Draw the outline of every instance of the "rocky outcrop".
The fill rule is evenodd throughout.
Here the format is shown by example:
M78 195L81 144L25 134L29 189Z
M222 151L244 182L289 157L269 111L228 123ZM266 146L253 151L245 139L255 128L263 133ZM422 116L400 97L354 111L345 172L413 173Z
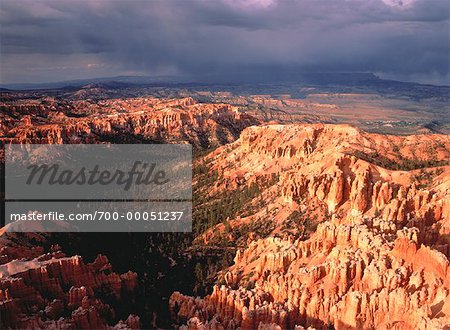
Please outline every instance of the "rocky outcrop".
M240 138L229 147L220 148L209 156L208 160L221 176L220 184L215 189L228 189L257 182L258 178L273 174L279 175L279 184L271 190L275 196L282 196L285 204L296 203L304 206L322 204L330 215L338 213L345 216L363 215L404 224L420 220L427 225L442 218L449 219L449 188L450 168L447 163L450 158L450 139L443 135L430 136L422 135L404 137L392 136L383 136L362 132L352 127L343 125L274 125L245 128ZM416 150L406 158L413 146L417 146ZM373 158L366 158L366 154L374 154ZM428 150L434 150L432 156Z
M357 159L353 156L343 156L336 160L332 166L328 167L326 173L312 174L307 174L300 171L287 171L281 175L282 196L288 201L316 198L325 203L330 213L334 213L339 209L349 209L353 215L367 213L380 215L382 219L403 223L410 220L419 218L429 221L450 217L447 211L449 201L448 197L437 192L418 188L416 183L402 185L382 178L374 167Z
M45 241L45 234L24 234L4 233L0 236L2 247L2 253L7 253L0 265L0 316L3 328L34 328L97 329L112 328L116 320L116 314L113 308L101 299L106 299L120 302L124 297L132 294L137 285L137 274L131 271L120 275L114 272L111 265L105 256L100 255L91 263L85 264L80 256L67 257L54 245L48 253L43 253L44 249L35 247L34 251L21 254L21 251L27 251L27 241L33 236ZM139 329L139 318L131 314L126 321L121 321L114 327L122 329ZM13 252L9 256L8 251Z
M235 108L227 104L200 104L191 98L168 100L157 102L153 99L147 100L138 98L129 100L123 105L123 100L109 100L105 103L95 104L75 102L71 103L65 107L59 107L41 104L5 105L1 106L8 115L16 117L24 116L23 122L9 125L9 130L4 133L3 143L27 143L48 144L114 142L179 142L184 141L200 147L209 147L224 144L235 140L243 129L259 122L251 116L241 113ZM76 117L64 115L76 111ZM80 103L84 106L83 110L74 110L80 108Z
M219 283L207 297L190 297L175 291L169 302L174 321L188 329L301 329L305 327L347 329L441 329L450 324L450 166L450 141L448 136L436 135L385 136L367 133L346 125L278 125L252 126L260 121L226 104L201 104L191 98L173 99L142 98L89 100L88 95L102 90L95 87L82 90L70 101L61 102L54 99L30 100L22 104L8 101L0 107L2 143L182 142L204 147L225 144L202 159L221 177L207 187L206 197L277 178L256 195L236 218L230 220L229 231L238 228L240 224L273 223L273 230L267 238L255 239L252 233L235 255L234 264L219 274ZM29 243L0 246L0 307L2 322L11 328L139 328L139 318L133 315L122 317L109 301L122 302L136 287L136 273L116 274L106 257L101 256L86 265L79 256L66 257L56 246L50 252ZM309 222L309 233L296 235ZM46 239L35 233L34 242ZM216 226L210 232L212 236L220 233ZM278 100L272 104L281 107L282 101Z
M365 223L349 225L336 224L334 220L319 226L315 234L307 241L289 241L271 238L254 242L245 250L236 255L235 263L224 277L225 285L215 287L212 294L203 299L187 297L175 292L169 302L178 319L184 322L194 317L204 322L213 318L226 328L238 328L249 329L256 328L261 324L275 323L284 329L291 329L298 325L322 328L332 324L336 329L361 328L392 328L399 327L403 329L424 328L450 324L449 290L450 280L449 262L445 255L425 246L420 247L414 239L416 230L399 231L395 235L389 236Z
M450 324L449 210L450 170L444 163L438 167L427 165L438 154L437 161L449 159L450 141L447 136L382 137L375 134L368 134L347 126L319 125L273 125L247 128L231 147L221 148L207 156L207 160L222 175L215 189L234 186L229 182L245 183L247 179L274 173L279 175L278 182L263 192L266 210L257 211L245 221L275 221L277 225L273 237L253 241L236 253L234 264L219 275L220 285L215 286L211 294L203 298L189 297L176 292L169 298L174 319L192 329L211 328L211 321L216 328L237 329L254 329L269 326L290 329L301 327L348 329L433 329L444 328ZM319 214L321 221L308 238L284 234L279 229L290 213L285 210L299 210L303 215L300 222ZM403 164L413 145L417 147L414 153L416 169ZM292 221L285 223L293 233L300 225ZM361 153L376 153L380 160L366 158ZM434 151L434 156L424 149L422 143ZM232 226L239 225L236 219Z

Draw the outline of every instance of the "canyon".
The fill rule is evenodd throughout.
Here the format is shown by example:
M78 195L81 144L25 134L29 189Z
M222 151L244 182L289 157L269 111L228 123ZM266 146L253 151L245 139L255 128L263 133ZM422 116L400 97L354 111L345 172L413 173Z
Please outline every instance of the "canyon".
M249 240L249 244L238 250L231 266L221 272L219 284L205 298L191 297L176 292L171 296L170 305L176 319L187 323L189 329L274 328L290 329L303 327L347 329L393 328L398 329L438 329L450 325L450 271L448 258L450 254L450 168L447 161L450 157L450 138L444 135L386 136L366 133L349 126L315 125L272 125L246 128L236 142L219 148L207 156L210 166L221 174L216 189L222 190L275 173L279 174L279 181L262 193L264 197L264 208L245 218L231 221L235 227L245 222L277 222L269 237ZM287 223L288 231L280 232L288 218L286 210L301 211L311 218L316 214L317 228L307 237L295 238L297 223ZM207 245L223 227L222 223L202 237ZM378 156L368 161L355 156L375 152ZM395 170L376 165L378 158Z
M152 98L137 98L125 101L117 100L88 104L84 101L75 101L68 104L61 104L53 100L49 101L42 100L33 102L9 103L0 106L2 118L2 140L3 144L12 143L56 144L69 143L100 143L104 142L127 143L164 143L184 142L203 148L207 148L230 142L237 138L241 130L248 126L258 124L257 120L250 116L239 112L236 108L226 104L201 104L190 98L170 100L159 100Z
M104 329L172 328L189 329L444 329L450 325L450 137L421 127L412 134L382 134L386 126L379 133L339 122L353 115L342 110L349 96L311 95L305 100L259 95L245 96L224 92L189 92L165 89L149 95L117 96L118 90L106 90L97 86L88 86L73 92L2 93L0 139L2 145L13 143L191 143L194 147L193 181L194 197L194 231L191 235L154 236L150 235L112 236L110 240L74 234L66 237L49 233L11 233L6 226L0 230L0 315L5 328ZM366 103L368 95L351 95L351 99ZM362 117L372 122L391 112ZM393 118L402 118L406 113L392 109ZM341 103L331 104L338 97Z
M99 254L92 263L85 264L79 255L67 257L58 245L54 245L44 248L48 235L39 233L9 233L7 226L1 231L0 241L1 245L0 252L0 313L2 321L2 328L11 328L30 329L34 328L79 329L109 328L120 329L140 329L139 316L131 314L116 323L111 323L117 318L114 309L105 301L111 299L118 302L135 291L137 284L137 274L131 271L123 274L114 273L107 257Z

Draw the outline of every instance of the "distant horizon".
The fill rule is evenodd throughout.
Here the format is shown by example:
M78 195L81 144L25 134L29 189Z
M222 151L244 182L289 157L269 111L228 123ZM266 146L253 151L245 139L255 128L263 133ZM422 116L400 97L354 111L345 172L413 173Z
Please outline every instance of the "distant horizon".
M38 90L66 88L73 87L78 88L88 84L112 83L114 82L128 84L144 85L148 84L151 85L160 83L165 84L208 84L212 85L229 84L233 85L246 84L269 84L272 82L266 80L256 81L239 81L239 79L223 80L196 79L193 77L174 75L157 75L153 76L143 75L118 75L114 76L92 77L72 79L57 81L33 82L0 83L0 88L14 91L17 90ZM314 84L310 82L301 81L301 78L316 76L325 76L354 75L356 76L371 75L380 80L403 83L409 83L427 86L442 87L450 87L450 85L425 83L418 81L411 81L385 78L375 73L369 72L305 72L298 75L298 79L277 79L273 81L274 84L278 83L295 84Z

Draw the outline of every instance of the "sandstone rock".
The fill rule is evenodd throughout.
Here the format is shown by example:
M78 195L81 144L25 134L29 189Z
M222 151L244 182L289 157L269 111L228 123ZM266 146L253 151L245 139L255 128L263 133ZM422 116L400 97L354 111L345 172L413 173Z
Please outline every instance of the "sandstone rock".
M99 255L93 263L85 264L80 256L65 257L57 246L50 247L53 252L36 256L37 252L44 252L42 248L31 252L26 249L21 250L20 246L27 246L27 236L19 237L14 233L3 233L0 237L0 242L4 251L13 251L12 256L19 258L14 260L6 258L0 266L0 317L3 327L10 328L27 328L72 329L78 328L91 329L108 328L115 314L111 307L95 297L98 293L107 294L120 301L122 293L131 293L137 288L137 274L130 272L120 275L113 272L111 265L106 257ZM139 317L131 316L121 325L121 329L139 329Z
M394 149L389 145L407 145L422 140L432 143L428 137L384 137L333 125L270 125L246 128L240 138L229 147L220 148L206 157L221 174L222 185L214 189L229 189L228 181L240 181L242 174L254 178L269 173L279 173L279 181L265 192L266 203L276 205L281 215L272 220L273 213L261 212L249 217L255 221L275 221L279 227L286 216L282 209L302 209L305 215L323 212L334 215L325 217L308 239L285 237L275 230L279 238L269 237L250 242L246 248L237 251L233 264L224 273L224 286L214 288L211 294L203 298L194 298L174 293L170 300L175 319L182 323L194 317L201 323L190 324L192 330L200 328L215 316L225 328L231 325L245 329L266 328L292 329L298 326L323 329L330 325L337 329L355 329L394 328L399 329L428 328L450 324L450 288L448 242L442 232L448 232L448 187L449 167L442 167L439 179L434 179L427 188L420 188L410 172L384 168L358 156L367 147L389 157ZM434 139L446 146L442 152L449 156L450 142L447 137L437 135ZM418 150L425 158L427 152Z

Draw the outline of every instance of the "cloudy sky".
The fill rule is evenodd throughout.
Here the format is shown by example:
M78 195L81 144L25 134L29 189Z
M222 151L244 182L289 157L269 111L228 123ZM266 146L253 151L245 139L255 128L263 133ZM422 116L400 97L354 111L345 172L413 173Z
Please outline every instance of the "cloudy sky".
M449 21L450 1L446 0L167 0L163 1L155 0L0 0L1 83L60 81L64 80L121 75L173 75L224 80L242 76L265 79L300 72L374 72L386 78L450 85L449 63L450 59L450 40Z

